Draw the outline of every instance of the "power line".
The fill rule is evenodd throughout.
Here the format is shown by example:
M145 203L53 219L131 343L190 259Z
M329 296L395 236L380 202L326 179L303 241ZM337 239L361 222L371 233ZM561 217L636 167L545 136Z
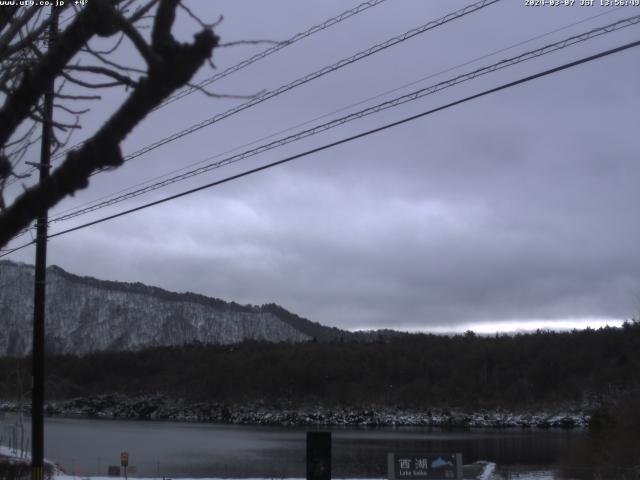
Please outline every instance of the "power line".
M298 33L289 39L272 46L257 54L242 61L235 65L228 68L221 72L216 74L201 82L195 87L191 87L183 90L171 96L155 109L156 110L173 102L191 94L199 89L209 85L258 61L299 41L316 33L326 29L351 17L385 1L386 0L370 0L325 21L320 24L314 26L303 32Z
M496 92L571 68L575 66L635 47L640 45L640 40L633 42L556 67L504 84L427 111L358 134L308 150L262 166L234 175L173 195L90 222L50 235L51 238L84 228L132 213L206 189L226 183L309 155L361 138L407 123L426 116Z
M289 83L264 93L230 109L159 140L125 156L124 161L129 161L145 154L159 147L179 139L231 116L314 80L402 42L452 21L496 3L501 0L482 0L422 25L402 34L387 40L323 68L299 78ZM93 174L100 173L104 169L97 169Z
M302 32L298 33L286 40L270 47L257 54L245 59L234 65L216 74L201 82L195 87L189 87L171 96L158 106L151 111L155 111L173 102L189 95L194 92L242 69L297 42L314 34L324 30L362 12L380 4L387 0L369 0L355 7L326 20L320 24L314 26ZM53 159L61 158L69 152L81 146L84 142L80 142L75 145L64 150L54 155ZM34 170L30 170L22 174L22 175L31 173Z
M560 41L475 70L415 91L330 121L246 151L135 190L69 213L52 218L50 223L64 221L94 211L101 209L207 172L265 152L272 149L306 138L363 117L405 104L473 79L559 50L620 29L640 23L640 15L637 15Z
M271 163L234 175L170 196L80 225L49 235L48 238L53 238L59 236L123 216L203 190L217 186L300 158L386 130L418 119L490 94L516 86L543 77L629 49L640 46L640 40L601 52L510 82L501 85L447 104L361 133L347 137L337 141L299 153ZM0 258L32 244L32 242L15 248L9 252L2 254Z
M21 245L20 246L9 249L0 250L1 254L0 253L0 258L10 255L16 251L18 251L31 245L35 244L35 240L33 240L29 242Z
M60 215L70 212L85 206L90 205L149 183L172 175L208 161L272 138L281 134L309 124L321 119L326 118L349 109L383 97L430 79L490 57L514 48L592 20L615 12L624 7L616 7L571 23L558 28L502 48L437 72L428 75L414 81L340 108L278 131L204 159L146 180L84 203L56 212ZM20 232L15 239L25 232Z

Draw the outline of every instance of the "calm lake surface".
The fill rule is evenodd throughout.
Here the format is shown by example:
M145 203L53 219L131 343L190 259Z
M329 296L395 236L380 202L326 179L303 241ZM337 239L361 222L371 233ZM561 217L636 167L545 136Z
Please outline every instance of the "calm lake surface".
M120 452L128 451L130 465L136 467L136 476L198 477L213 476L236 477L305 477L305 433L309 428L295 428L147 421L47 418L45 426L45 457L60 463L67 473L79 475L106 475L108 465L119 465ZM378 428L322 428L317 430L331 431L333 438L333 476L338 477L386 477L386 452L462 452L464 463L485 460L497 463L500 468L543 470L553 465L565 449L586 434L582 431L522 429L445 430L433 428L399 427ZM2 424L13 423L14 417L6 415ZM30 433L28 418L25 428Z

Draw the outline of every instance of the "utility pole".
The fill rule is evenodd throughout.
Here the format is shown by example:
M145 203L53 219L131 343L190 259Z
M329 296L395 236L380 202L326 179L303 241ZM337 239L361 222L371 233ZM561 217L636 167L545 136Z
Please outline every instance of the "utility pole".
M34 303L32 362L32 461L31 480L43 480L44 452L44 380L45 308L46 274L47 232L48 214L46 210L37 220ZM44 182L49 175L51 151L51 146L53 135L52 128L55 79L52 79L46 89L44 95L41 149L41 155L39 167L39 182ZM54 6L51 6L51 22L49 27L48 50L56 41L58 26L58 14Z

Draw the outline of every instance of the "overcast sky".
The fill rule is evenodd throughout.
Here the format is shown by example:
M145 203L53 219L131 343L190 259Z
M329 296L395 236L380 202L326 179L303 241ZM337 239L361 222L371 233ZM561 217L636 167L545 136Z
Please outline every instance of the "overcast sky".
M637 315L640 305L640 260L637 244L640 233L640 130L640 47L444 110L403 125L193 195L51 240L47 261L77 274L122 281L138 281L176 291L191 291L247 304L274 302L313 321L348 329L389 328L443 332L471 329L488 332L545 326L555 328L613 325ZM94 176L88 189L56 206L52 215L414 82L418 83L308 124L313 125L638 13L640 7L527 6L523 0L505 0L415 37L128 162L122 169ZM293 45L209 87L219 94L250 94L270 90L473 2L450 0L389 0ZM135 199L51 227L54 232L291 155L454 101L481 91L640 38L639 24L443 91ZM203 20L225 19L216 31L224 41L267 39L282 41L360 3L355 1L188 1ZM197 92L153 113L123 144L125 154L245 101L209 98ZM85 117L77 141L90 134L126 93L115 89ZM217 48L213 59L218 72L268 47L269 45ZM559 28L555 33L439 75L443 71ZM182 14L175 31L184 40L200 28ZM10 259L33 263L33 248L14 253ZM204 67L198 81L217 72ZM596 15L600 16L567 28L561 28ZM134 52L122 51L123 57L135 58Z

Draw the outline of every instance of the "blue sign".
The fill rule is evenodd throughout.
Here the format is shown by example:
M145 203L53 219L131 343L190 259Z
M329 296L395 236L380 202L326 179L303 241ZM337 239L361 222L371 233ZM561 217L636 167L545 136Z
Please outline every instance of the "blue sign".
M462 456L458 453L434 454L432 453L420 455L413 454L390 453L388 460L388 476L390 480L412 479L413 480L455 480L462 479Z

